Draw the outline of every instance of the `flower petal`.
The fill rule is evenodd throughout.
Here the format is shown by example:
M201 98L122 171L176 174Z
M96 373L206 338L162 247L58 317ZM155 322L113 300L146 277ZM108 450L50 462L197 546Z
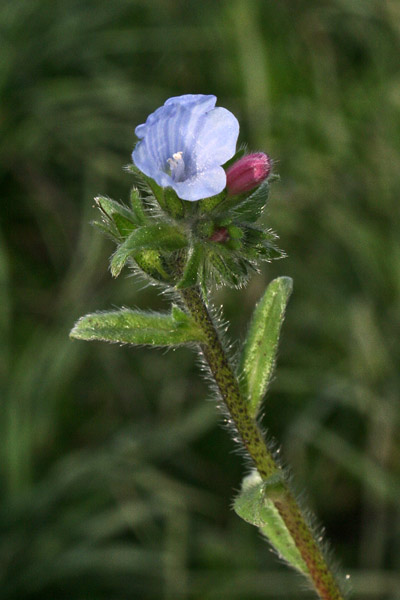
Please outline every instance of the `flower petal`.
M186 106L190 105L192 107L204 113L214 108L216 103L217 98L213 95L191 94L181 95L183 96L172 97L167 100L164 105L167 106L171 104L178 104Z
M237 140L239 132L239 124L235 116L225 108L217 107L205 115L201 131L198 132L195 142L195 147L196 161L198 169L202 170L211 165L217 164L222 165L235 154Z
M190 94L169 98L164 104L164 105L149 115L145 123L137 126L135 130L136 137L143 138L146 134L147 128L153 124L157 119L162 118L165 113L164 107L173 105L177 105L190 107L192 111L201 114L213 109L216 103L216 96L212 95Z
M226 175L224 169L220 165L202 172L199 172L191 178L181 182L172 182L171 186L176 192L179 197L184 200L195 201L213 196L219 193L225 188L226 182Z

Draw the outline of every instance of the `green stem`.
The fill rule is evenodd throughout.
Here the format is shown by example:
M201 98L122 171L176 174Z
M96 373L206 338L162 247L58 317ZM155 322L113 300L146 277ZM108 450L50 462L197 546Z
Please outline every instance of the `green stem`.
M200 291L196 288L189 288L180 292L187 308L195 321L202 329L206 337L207 342L201 345L201 350L219 389L222 398L241 439L262 478L266 479L282 471L281 467L276 463L256 422L249 414L246 401L242 394L236 377L221 343L216 329L201 295ZM285 485L285 492L278 498L273 501L307 566L312 581L319 596L323 600L343 600L343 596L299 507L289 488Z

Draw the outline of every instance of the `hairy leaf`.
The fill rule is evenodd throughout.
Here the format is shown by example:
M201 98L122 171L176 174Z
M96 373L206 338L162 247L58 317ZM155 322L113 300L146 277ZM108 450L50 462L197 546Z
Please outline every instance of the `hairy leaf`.
M245 521L259 527L262 532L268 539L280 557L296 569L308 576L309 571L291 535L273 502L273 498L284 493L284 490L281 477L279 473L264 482L256 471L244 479L241 491L234 501L234 510Z
M249 411L252 416L256 415L263 397L266 391L273 372L281 327L287 303L292 291L292 280L288 277L279 277L270 283L263 297L255 308L246 341L242 353L240 367L240 373L244 388L244 392L248 400Z
M174 305L171 314L136 311L128 309L106 312L99 312L86 315L77 321L69 336L76 339L91 341L106 341L116 343L139 345L164 346L173 346L204 341L204 334L186 313Z

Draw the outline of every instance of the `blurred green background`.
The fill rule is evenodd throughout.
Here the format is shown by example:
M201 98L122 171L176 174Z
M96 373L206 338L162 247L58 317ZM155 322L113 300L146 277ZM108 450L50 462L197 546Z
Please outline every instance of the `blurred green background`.
M241 140L252 150L265 150L275 159L282 182L275 183L265 223L277 231L288 258L269 265L243 292L219 290L213 296L231 324L231 337L242 340L253 308L268 281L278 275L292 275L295 285L283 331L276 377L266 402L264 422L293 469L296 485L323 524L344 572L350 574L355 598L375 600L400 599L400 438L399 434L400 292L399 196L400 192L400 3L395 0L164 0L1 0L0 5L0 174L2 189L0 253L0 362L1 384L0 433L0 600L257 599L312 599L299 578L278 562L254 528L244 523L231 511L231 500L246 470L219 418L193 354L183 348L172 353L69 341L68 333L77 318L86 312L118 306L164 309L167 301L126 272L114 282L107 268L113 246L88 224L96 217L92 198L99 193L127 201L131 180L124 170L135 142L134 127L170 96L186 93L211 93L241 121Z

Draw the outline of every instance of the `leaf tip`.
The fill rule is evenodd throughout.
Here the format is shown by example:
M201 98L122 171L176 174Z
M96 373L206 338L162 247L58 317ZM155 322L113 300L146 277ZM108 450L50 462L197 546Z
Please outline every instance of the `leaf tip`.
M291 277L287 276L280 276L271 282L271 284L279 288L286 293L287 297L288 296L292 293L293 289L293 280Z

